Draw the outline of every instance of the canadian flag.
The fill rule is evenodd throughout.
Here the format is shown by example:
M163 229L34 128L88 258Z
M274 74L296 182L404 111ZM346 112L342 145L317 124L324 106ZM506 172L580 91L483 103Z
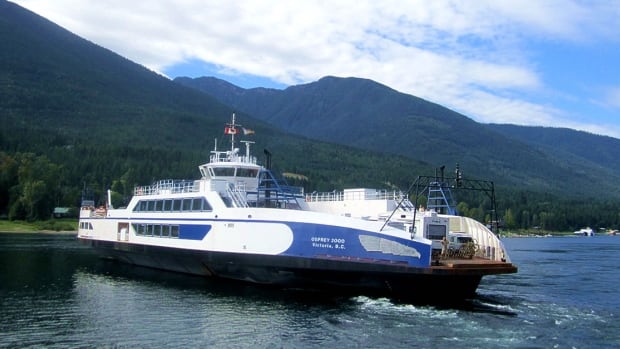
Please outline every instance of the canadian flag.
M233 127L225 127L225 131L224 133L228 135L233 135L237 134L237 129Z

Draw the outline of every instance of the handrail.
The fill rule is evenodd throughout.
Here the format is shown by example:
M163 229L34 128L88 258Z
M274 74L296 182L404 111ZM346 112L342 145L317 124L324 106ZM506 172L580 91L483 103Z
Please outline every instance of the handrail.
M257 164L257 158L254 156L239 155L236 153L232 153L229 151L212 151L212 154L210 155L210 159L209 163L227 163L234 162L252 164Z
M158 181L151 185L142 186L138 186L134 188L134 195L138 196L149 195L154 195L166 193L182 193L195 192L199 191L195 184L194 180L179 180L167 179Z
M249 207L247 201L243 195L245 191L240 190L240 188L236 186L232 183L228 183L227 189L227 193L229 197L234 201L235 207L242 207L246 208Z
M405 196L402 191L396 190L391 191L389 190L377 190L373 192L343 191L319 192L307 193L305 197L307 202L339 201L351 200L355 201L360 200L391 200L400 201Z

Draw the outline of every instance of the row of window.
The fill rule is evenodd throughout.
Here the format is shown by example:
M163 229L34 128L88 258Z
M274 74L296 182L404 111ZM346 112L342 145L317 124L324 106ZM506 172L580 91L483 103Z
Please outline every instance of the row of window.
M82 229L93 230L93 227L91 223L89 222L80 222L79 224L79 228Z
M160 237L165 238L179 238L179 225L155 224L133 223L132 225L134 230L138 236Z
M140 200L133 209L134 212L177 212L184 211L188 212L193 211L210 211L213 209L204 197L198 197L194 198L181 198L169 199L147 200Z
M226 167L217 167L213 168L209 168L212 178L213 176L240 177L245 177L252 178L256 177L258 173L257 169L240 168Z

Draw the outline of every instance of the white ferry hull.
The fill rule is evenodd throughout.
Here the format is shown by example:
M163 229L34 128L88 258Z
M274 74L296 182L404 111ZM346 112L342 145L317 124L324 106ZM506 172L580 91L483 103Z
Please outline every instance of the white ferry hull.
M332 292L377 295L420 302L433 302L447 290L454 293L453 301L474 296L482 276L505 272L500 269L462 268L449 268L431 265L432 245L429 239L412 240L408 233L388 227L385 232L381 231L382 223L305 211L248 208L235 210L226 218L213 213L196 215L142 216L121 210L110 210L105 217L92 217L86 214L82 217L78 237L80 241L94 248L104 257L131 264L170 271L291 288L325 290ZM142 224L179 224L179 238L168 238L138 235L135 228ZM265 219L280 215L280 220Z

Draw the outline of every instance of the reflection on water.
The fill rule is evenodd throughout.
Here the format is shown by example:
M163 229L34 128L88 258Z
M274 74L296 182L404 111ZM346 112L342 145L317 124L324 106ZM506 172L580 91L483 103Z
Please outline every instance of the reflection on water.
M569 347L607 348L620 346L619 303L616 296L620 278L617 263L620 259L620 240L574 239L508 239L504 241L520 273L484 278L476 299L452 306L421 306L362 296L347 297L295 290L284 290L236 282L228 282L126 265L97 258L89 248L81 247L72 235L20 234L0 234L0 347L216 347L220 348L259 347L431 347L436 348L477 347L482 348Z

